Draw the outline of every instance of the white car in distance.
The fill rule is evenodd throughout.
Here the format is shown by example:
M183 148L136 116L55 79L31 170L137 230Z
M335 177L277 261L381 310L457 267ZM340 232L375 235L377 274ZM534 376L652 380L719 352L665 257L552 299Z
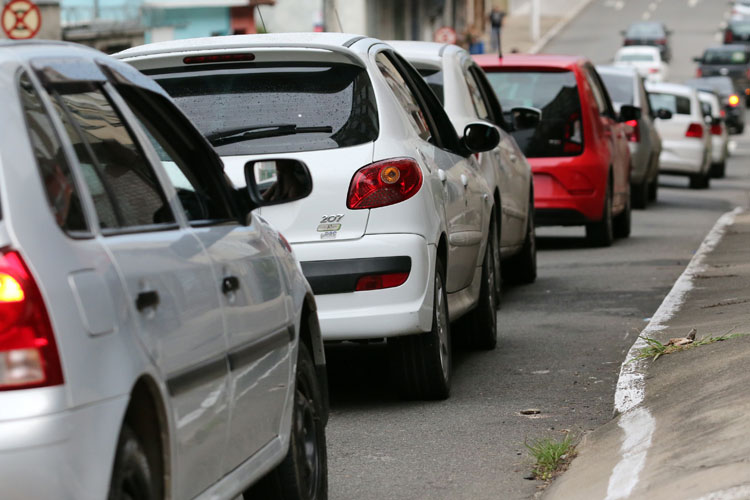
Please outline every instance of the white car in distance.
M500 144L491 151L479 155L481 170L495 198L496 216L500 233L499 258L503 260L503 276L510 281L520 283L532 283L536 278L536 250L534 216L534 203L531 167L514 139L508 132L512 130L514 125L507 122L500 104L482 69L475 62L467 51L457 46L430 42L397 41L389 43L420 72L440 100L457 131L462 131L466 125L480 120L496 126L501 137ZM537 112L537 122L541 117L541 112ZM507 116L512 116L512 109Z
M721 114L722 110L719 98L715 92L711 92L698 90L698 96L701 103L704 108L704 113L705 119L709 126L712 145L711 170L711 178L721 178L725 177L726 161L729 155L729 136L725 121Z
M668 64L661 59L659 48L651 46L625 46L618 50L613 61L614 66L627 66L634 67L643 78L650 82L662 82L667 80L668 76Z
M690 178L690 187L694 189L704 189L710 186L710 169L712 154L712 145L710 129L705 120L702 107L696 90L685 85L668 83L647 83L646 88L648 92L650 105L657 115L656 128L662 138L662 151L660 157L659 171L664 174L685 175Z
M211 141L225 162L227 173L237 186L245 185L245 165L270 157L304 161L311 171L314 187L310 197L278 207L264 207L261 214L287 236L315 293L323 338L328 341L387 339L392 368L400 390L409 398L441 399L449 396L452 373L451 322L468 315L463 334L477 347L494 348L497 334L494 251L496 240L494 199L473 155L496 148L500 138L496 128L482 122L469 123L459 137L434 94L412 66L382 41L353 34L314 34L242 35L158 43L130 49L116 55L158 80Z

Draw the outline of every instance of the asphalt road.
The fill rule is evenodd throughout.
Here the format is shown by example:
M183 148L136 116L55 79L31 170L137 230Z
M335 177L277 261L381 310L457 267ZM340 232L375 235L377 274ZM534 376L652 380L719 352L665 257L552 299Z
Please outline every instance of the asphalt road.
M724 179L713 181L710 191L687 190L687 178L662 176L658 203L643 211L634 211L633 235L607 249L590 249L585 246L583 228L544 228L539 231L539 278L535 284L506 290L499 318L501 340L496 352L456 351L453 393L449 401L432 403L400 401L388 386L387 363L383 346L345 345L328 350L333 414L328 427L330 498L334 500L401 499L524 499L533 497L540 483L524 479L531 467L523 442L542 437L560 437L563 429L581 433L605 423L612 417L615 383L625 354L719 216L736 206L748 206L750 137L735 137L735 150ZM693 76L692 57L714 42L727 3L716 0L596 0L553 41L544 52L583 53L597 63L608 63L620 43L619 31L648 12L650 18L663 20L674 32L672 80ZM538 409L542 413L523 417L521 410Z

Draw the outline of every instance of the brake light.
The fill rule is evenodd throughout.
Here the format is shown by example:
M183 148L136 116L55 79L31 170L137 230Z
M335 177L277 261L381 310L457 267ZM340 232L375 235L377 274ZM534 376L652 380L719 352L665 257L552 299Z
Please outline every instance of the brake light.
M731 94L728 99L728 103L731 107L735 107L739 104L740 100L738 95L734 94Z
M655 42L658 45L666 45L667 41L666 39L656 39Z
M649 68L649 73L654 74L659 72L659 68L653 67L651 68Z
M627 134L629 142L636 142L634 143L640 142L640 134L639 125L637 120L629 120L624 123L632 130Z
M696 76L699 78L701 78L703 75L702 69L701 68L697 68L696 72Z
M734 36L733 38L733 33L731 30L727 29L726 31L725 29L724 42L726 44L728 44L733 42Z
M703 126L699 123L691 123L688 128L686 132L686 137L693 138L703 138L704 130Z
M367 291L390 288L396 287L402 285L408 279L409 273L407 272L401 272L397 273L393 273L362 276L357 281L355 291Z
M200 64L213 63L236 62L243 62L252 61L255 59L255 55L251 53L242 53L238 54L220 54L197 56L188 56L183 59L183 64Z
M58 353L51 325L43 299L32 275L17 252L4 249L0 254L0 390L7 390L58 385L64 382Z
M350 185L347 197L347 208L352 209L367 209L381 207L399 203L408 199L415 195L421 187L423 180L422 172L416 161L410 158L395 158L374 163L363 167L355 173Z
M716 123L718 124L713 124L711 127L711 134L714 135L722 135L723 131L723 127L721 123Z

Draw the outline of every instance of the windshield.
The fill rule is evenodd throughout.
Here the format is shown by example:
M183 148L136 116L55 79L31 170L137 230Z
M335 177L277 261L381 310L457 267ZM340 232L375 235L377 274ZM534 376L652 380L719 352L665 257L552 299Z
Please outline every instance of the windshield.
M353 146L376 140L378 133L378 115L373 90L366 70L352 65L338 64L313 65L307 64L292 65L286 64L235 68L214 68L201 71L151 75L164 88L204 134L211 139L219 154L225 156L319 150Z
M626 37L631 38L661 38L665 36L665 34L662 28L659 24L649 23L645 23L641 24L637 24L631 25L627 32Z
M613 102L623 105L634 105L634 86L633 77L622 75L610 74L599 72L599 74L604 83L607 90Z
M747 61L746 53L742 50L707 50L704 55L703 60L703 64L720 64L724 65L741 64L745 64Z
M691 103L689 98L682 96L677 96L672 94L660 93L649 93L649 100L651 107L655 110L666 109L674 114L691 115Z
M583 130L579 96L575 76L571 71L555 72L533 72L510 71L487 73L487 77L505 110L510 110L515 107L533 107L542 111L542 120L536 129L514 131L512 134L527 157L550 157L579 155L583 150Z

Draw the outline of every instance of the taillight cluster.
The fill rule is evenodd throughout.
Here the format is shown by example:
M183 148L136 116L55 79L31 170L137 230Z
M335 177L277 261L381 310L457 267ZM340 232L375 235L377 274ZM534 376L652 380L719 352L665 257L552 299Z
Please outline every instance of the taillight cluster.
M9 250L0 252L0 390L19 389L57 385L63 383L63 376L58 352L51 325L41 293L30 272L17 252Z
M423 178L421 170L417 162L410 158L394 158L373 163L362 168L356 172L350 184L347 197L347 208L352 209L371 209L391 205L407 200L416 194L422 186Z
M723 133L723 125L720 123L716 123L711 125L711 134L714 135L722 135Z
M624 123L631 129L627 135L629 141L637 143L640 142L640 133L639 124L637 120L629 120Z
M699 123L691 123L688 128L686 132L685 136L691 138L703 138L704 134L704 126Z
M724 42L725 44L729 44L733 42L734 40L733 32L729 29L725 30L724 38Z

